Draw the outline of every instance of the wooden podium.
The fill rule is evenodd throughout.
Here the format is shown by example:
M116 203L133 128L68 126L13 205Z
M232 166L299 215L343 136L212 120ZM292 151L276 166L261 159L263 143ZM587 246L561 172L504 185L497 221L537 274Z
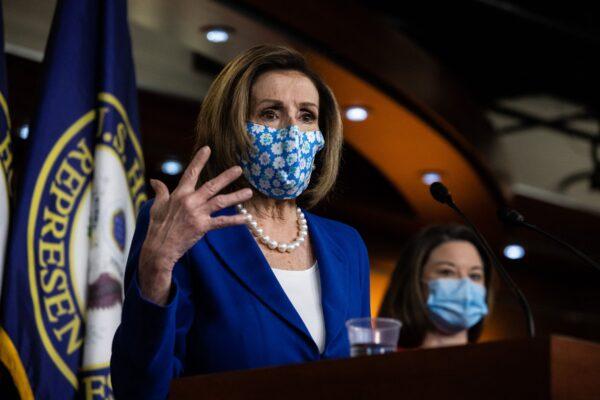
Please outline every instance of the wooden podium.
M553 336L545 338L528 339L436 349L404 351L389 355L322 361L298 365L186 377L174 380L171 387L171 399L297 399L301 400L324 399L342 400L351 399L478 399L554 399L559 400L600 399L600 345L565 337Z

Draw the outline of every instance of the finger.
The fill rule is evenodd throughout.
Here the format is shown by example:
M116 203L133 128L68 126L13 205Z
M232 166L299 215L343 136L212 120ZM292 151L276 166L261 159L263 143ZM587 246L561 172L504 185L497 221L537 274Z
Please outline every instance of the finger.
M238 214L237 215L227 216L221 216L210 219L210 223L209 230L214 230L232 226L242 225L246 223L245 215Z
M232 193L228 194L219 195L212 198L207 204L209 213L213 213L220 210L233 205L239 204L250 199L253 194L251 189L243 189Z
M198 195L204 200L207 200L218 194L221 190L234 181L240 177L242 173L242 169L238 166L235 166L228 169L209 181L202 185L197 191Z
M150 184L154 191L156 195L155 198L156 198L155 202L163 202L169 199L169 191L167 187L164 183L159 180L155 179L151 179Z
M192 160L187 167L182 176L177 187L180 190L191 191L195 190L195 186L197 182L201 172L210 156L211 152L209 146L204 146L195 154Z

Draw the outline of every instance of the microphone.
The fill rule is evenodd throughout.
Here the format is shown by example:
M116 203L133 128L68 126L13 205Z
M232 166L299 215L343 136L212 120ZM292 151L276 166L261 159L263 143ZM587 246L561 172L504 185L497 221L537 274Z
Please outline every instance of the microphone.
M535 335L535 325L532 313L528 302L524 295L505 269L486 240L476 227L454 202L450 193L446 186L440 182L434 182L430 187L430 192L433 198L437 201L448 206L456 212L473 231L490 258L492 264L504 282L511 290L516 297L524 313L527 325L527 329L529 336L533 338Z
M566 248L590 266L600 271L600 265L585 254L565 241L545 231L533 224L527 222L522 214L513 209L505 207L498 210L497 215L500 220L506 224L519 227L523 227L532 230L545 237Z
M456 207L451 196L449 191L448 191L447 187L440 182L435 182L430 185L430 192L434 199L442 204L446 204L454 208Z

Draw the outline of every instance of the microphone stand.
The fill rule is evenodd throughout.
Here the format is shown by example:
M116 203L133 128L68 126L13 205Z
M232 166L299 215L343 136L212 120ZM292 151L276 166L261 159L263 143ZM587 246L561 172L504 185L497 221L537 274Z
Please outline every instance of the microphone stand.
M506 208L498 211L498 217L504 223L516 226L521 226L534 231L543 236L566 248L590 266L600 271L600 265L581 251L563 240L545 231L533 224L527 222L521 213L513 209Z

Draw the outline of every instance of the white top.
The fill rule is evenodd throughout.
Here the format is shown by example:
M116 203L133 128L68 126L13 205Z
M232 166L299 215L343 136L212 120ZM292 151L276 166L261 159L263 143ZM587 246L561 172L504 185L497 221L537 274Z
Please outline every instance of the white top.
M325 345L325 330L324 319L321 301L321 285L319 271L317 263L307 270L296 271L286 270L271 268L287 296L300 316L317 346L319 350L319 353L323 353Z

